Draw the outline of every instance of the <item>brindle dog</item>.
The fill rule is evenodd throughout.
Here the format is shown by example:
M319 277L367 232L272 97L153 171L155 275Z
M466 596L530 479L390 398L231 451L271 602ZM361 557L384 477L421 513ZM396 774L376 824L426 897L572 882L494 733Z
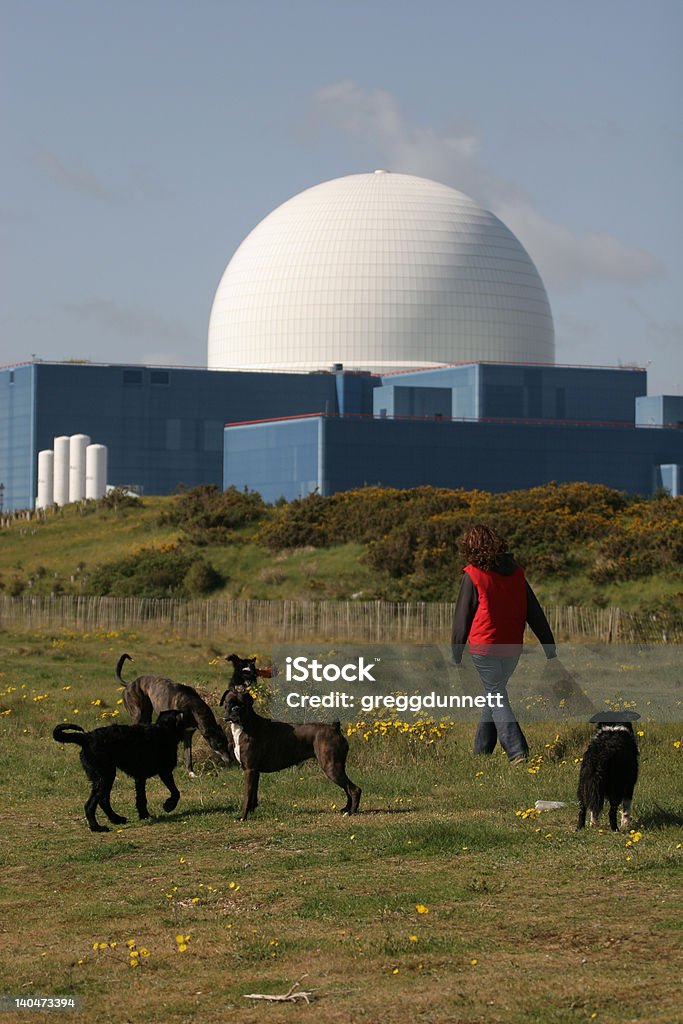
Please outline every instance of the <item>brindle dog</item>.
M241 820L245 820L249 812L256 808L258 801L258 785L261 772L275 772L300 763L308 759L315 758L325 774L345 792L347 801L342 813L351 815L357 812L362 790L350 780L346 773L346 762L349 746L338 721L332 724L290 724L260 717L253 709L253 696L242 686L226 691L222 699L226 708L225 717L231 725L235 756L244 770L244 787Z
M190 686L157 675L142 675L129 682L122 679L121 670L126 660L133 660L129 654L124 653L117 663L116 678L124 687L123 702L134 724L151 722L153 714L168 710L184 711L186 721L190 723L186 728L184 736L184 751L185 765L189 774L193 776L192 743L193 733L197 728L210 747L227 764L234 762L232 746L216 719L211 709L197 692Z

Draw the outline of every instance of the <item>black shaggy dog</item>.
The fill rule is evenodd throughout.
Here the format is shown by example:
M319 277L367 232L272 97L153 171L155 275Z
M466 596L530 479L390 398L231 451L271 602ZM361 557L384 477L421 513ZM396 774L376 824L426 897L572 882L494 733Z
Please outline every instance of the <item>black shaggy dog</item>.
M633 730L632 722L641 718L636 711L599 712L589 720L597 725L597 729L583 757L577 793L579 806L578 829L585 827L586 813L590 814L590 825L596 824L605 801L609 802L609 821L612 831L618 831L617 820L617 807L623 803L621 828L629 828L633 793L638 775L638 750Z
M158 775L171 794L163 805L166 812L172 811L178 803L180 796L172 775L177 763L177 747L184 734L187 724L184 713L174 710L161 712L155 724L112 725L95 729L89 732L74 724L58 724L53 731L53 739L63 743L75 743L81 747L80 759L86 774L92 785L91 793L85 804L85 813L90 829L96 832L110 832L108 827L99 825L96 819L96 811L98 804L113 824L124 824L128 819L117 814L111 807L110 796L118 768L135 779L136 806L140 819L149 817L146 795L146 780Z

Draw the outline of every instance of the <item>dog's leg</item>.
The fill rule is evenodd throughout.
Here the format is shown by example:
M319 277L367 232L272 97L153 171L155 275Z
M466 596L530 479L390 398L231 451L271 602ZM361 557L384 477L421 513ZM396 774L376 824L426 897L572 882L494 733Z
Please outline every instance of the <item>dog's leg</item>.
M84 808L87 821L91 830L95 832L107 832L111 830L106 826L99 825L96 818L96 810L99 803L103 785L103 780L98 778L92 780L92 786L90 794Z
M160 772L159 777L166 786L171 794L169 798L164 802L163 807L167 813L171 812L178 804L180 797L180 793L175 783L172 771L168 772Z
M114 824L126 824L127 818L116 813L113 809L110 802L111 792L116 773L102 780L99 796L99 803L102 809L109 819Z
M184 757L186 769L190 777L195 777L195 774L193 770L192 743L194 728L185 731L183 739L184 739Z
M249 804L249 811L252 812L256 810L258 806L258 790L260 778L260 774L258 771L254 773L254 777L252 781L250 801Z
M577 830L583 829L585 827L586 817L586 806L580 800L579 805L579 813L577 825Z
M146 779L141 777L135 777L136 803L136 807L140 820L145 819L150 817L147 805L146 790Z
M632 799L630 798L624 797L622 814L621 819L621 829L628 829L631 823L631 817Z
M617 808L618 804L610 799L609 814L609 821L610 827L612 831L618 831L617 818Z
M350 815L357 812L362 790L350 780L345 771L346 751L340 748L334 749L316 749L316 758L323 771L329 779L342 788L348 798L346 804L342 811L342 815Z
M257 796L258 794L259 772L251 769L245 769L244 774L244 784L242 810L240 820L246 820L249 812L256 809L258 802Z
M124 705L129 714L133 724L152 724L154 707L150 699L134 682L126 688L123 694L123 699Z

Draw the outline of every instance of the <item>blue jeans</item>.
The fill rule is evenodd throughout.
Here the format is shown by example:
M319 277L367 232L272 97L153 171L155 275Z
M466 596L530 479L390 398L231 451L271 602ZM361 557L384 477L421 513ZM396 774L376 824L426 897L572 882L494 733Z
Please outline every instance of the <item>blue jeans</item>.
M475 737L474 746L474 754L491 754L499 740L510 761L521 756L527 757L529 751L526 739L510 705L507 693L507 684L518 663L520 655L502 656L471 654L472 660L483 684L485 695L490 695L495 698L498 694L501 699L492 701L495 706L483 708Z

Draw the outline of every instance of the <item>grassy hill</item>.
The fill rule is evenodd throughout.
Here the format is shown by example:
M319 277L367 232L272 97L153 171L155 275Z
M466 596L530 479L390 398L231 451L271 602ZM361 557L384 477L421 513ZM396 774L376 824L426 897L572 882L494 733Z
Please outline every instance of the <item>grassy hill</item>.
M120 496L51 511L44 518L18 519L0 531L0 591L11 594L83 593L146 596L334 599L451 600L455 596L460 576L456 539L473 521L486 520L504 531L542 601L553 605L618 606L627 610L656 611L680 617L682 600L683 500L666 498L635 499L606 488L583 485L550 486L503 496L425 488L401 492L375 487L322 499L319 495L275 507L265 506L257 495L201 487L177 496L127 500Z

